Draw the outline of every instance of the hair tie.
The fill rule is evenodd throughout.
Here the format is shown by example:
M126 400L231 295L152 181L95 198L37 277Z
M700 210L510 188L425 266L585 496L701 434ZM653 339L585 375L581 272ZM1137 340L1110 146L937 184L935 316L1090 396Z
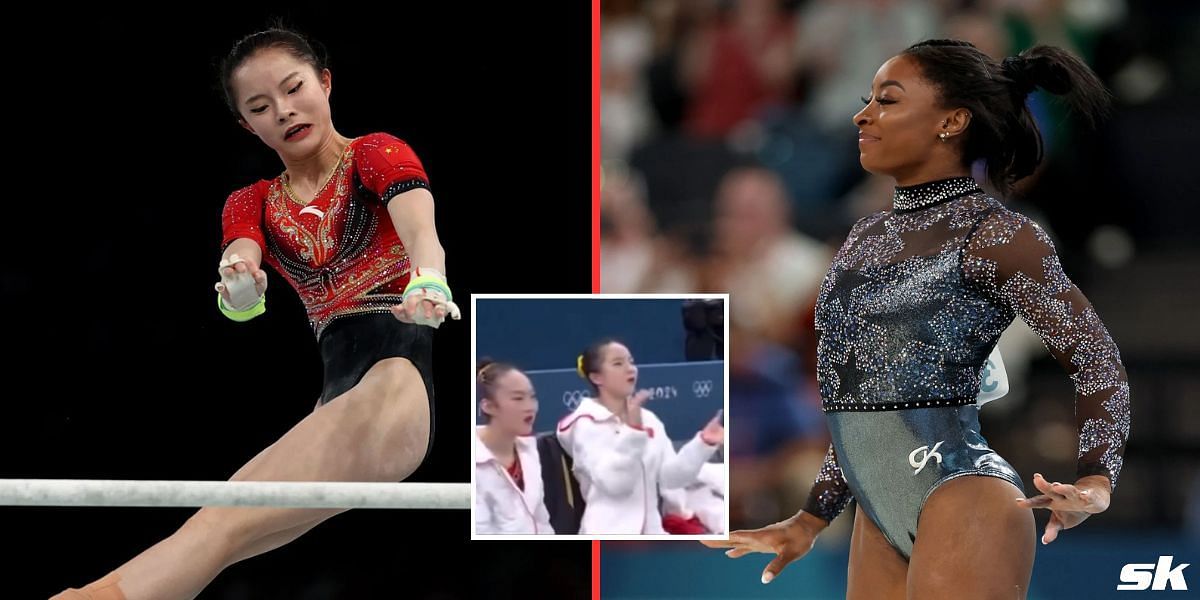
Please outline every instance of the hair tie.
M484 368L480 368L478 376L474 376L482 382L487 383L487 371L491 370L492 366L496 365L496 362L488 362L488 364L484 365Z
M582 354L577 357L577 372L581 378L587 379L586 374L584 370L584 357Z
M1030 94L1038 85L1034 83L1031 71L1033 67L1033 61L1023 57L1017 56L1011 56L1003 59L1001 63L1001 72L1012 81L1015 91L1024 96Z

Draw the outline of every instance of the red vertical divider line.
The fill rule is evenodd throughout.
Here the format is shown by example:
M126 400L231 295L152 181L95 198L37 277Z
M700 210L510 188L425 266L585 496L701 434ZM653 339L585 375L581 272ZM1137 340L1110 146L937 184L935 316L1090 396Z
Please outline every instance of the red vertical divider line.
M592 166L591 173L592 192L591 231L591 254L592 293L601 292L600 231L601 143L600 134L600 0L592 0L591 39L591 136L592 140L591 153ZM591 545L591 600L600 600L600 567L601 549L599 540L592 540Z
M591 150L592 168L591 255L592 293L599 293L601 289L600 246L600 206L601 166L600 105L600 0L592 0L592 48L591 83L592 97L591 136L592 146Z
M592 574L592 600L600 600L600 572L601 550L599 540L592 540L592 566L591 570Z

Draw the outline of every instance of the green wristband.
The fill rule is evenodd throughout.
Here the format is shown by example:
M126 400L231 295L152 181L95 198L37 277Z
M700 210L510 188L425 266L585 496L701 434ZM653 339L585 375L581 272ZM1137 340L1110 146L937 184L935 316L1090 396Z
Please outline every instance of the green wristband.
M218 292L218 309L228 318L237 322L244 322L266 313L265 294L261 295L258 300L248 308L240 311L236 311L228 308L224 305L222 296Z
M419 289L433 289L442 293L449 302L453 300L451 292L446 283L441 277L434 275L421 275L419 269L414 273L404 291L402 296L406 297L412 292Z

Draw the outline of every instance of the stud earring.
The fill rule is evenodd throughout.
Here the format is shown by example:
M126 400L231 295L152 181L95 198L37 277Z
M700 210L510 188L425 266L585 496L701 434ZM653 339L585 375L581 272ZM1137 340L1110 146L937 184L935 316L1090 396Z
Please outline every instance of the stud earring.
M946 132L942 132L938 136L942 142L946 142L948 138L948 133Z

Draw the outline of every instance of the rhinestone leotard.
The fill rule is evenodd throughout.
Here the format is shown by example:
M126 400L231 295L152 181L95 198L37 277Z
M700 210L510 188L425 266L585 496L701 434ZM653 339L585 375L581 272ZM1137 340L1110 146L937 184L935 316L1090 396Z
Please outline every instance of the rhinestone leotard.
M980 190L972 178L962 177L895 189L892 208L860 219L839 251L819 291L816 318L818 332L818 378L824 411L886 411L972 404L978 392L983 364L1003 331L1019 315L1037 334L1074 381L1079 442L1076 475L1105 475L1115 490L1130 426L1129 387L1118 349L1090 303L1064 273L1049 236L1032 220L1008 209ZM828 521L836 517L853 497L837 457L841 452L865 452L863 444L850 449L831 444L804 509Z

